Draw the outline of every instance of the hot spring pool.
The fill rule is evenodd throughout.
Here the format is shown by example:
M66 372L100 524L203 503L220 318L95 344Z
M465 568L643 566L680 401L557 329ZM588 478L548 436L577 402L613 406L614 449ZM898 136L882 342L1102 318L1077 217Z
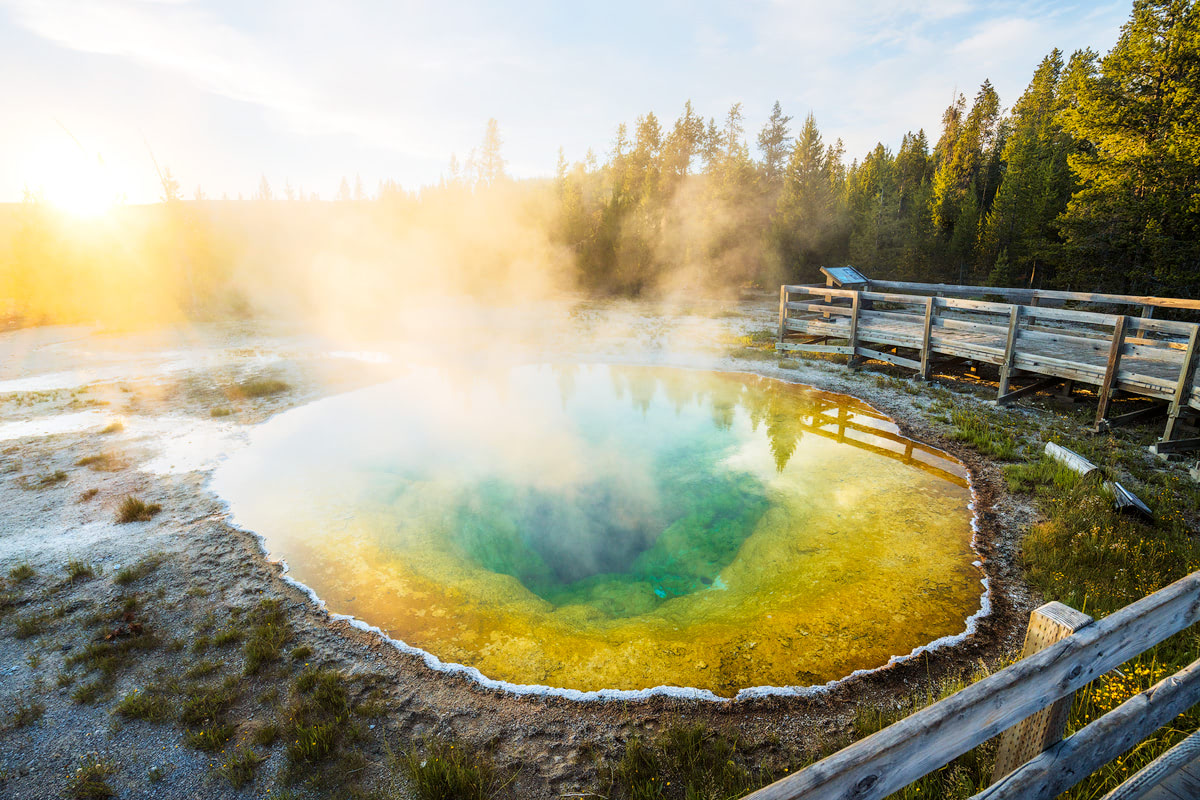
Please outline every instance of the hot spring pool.
M311 588L336 613L349 614L448 664L467 665L493 681L584 691L692 687L728 698L749 687L811 686L886 664L891 657L963 631L981 603L981 572L973 563L970 493L964 468L948 456L897 435L896 426L858 400L755 376L627 366L540 365L498 370L415 369L393 382L330 398L282 414L255 429L249 442L214 473L212 489L229 503L236 524L259 533L270 556L287 560L290 577Z

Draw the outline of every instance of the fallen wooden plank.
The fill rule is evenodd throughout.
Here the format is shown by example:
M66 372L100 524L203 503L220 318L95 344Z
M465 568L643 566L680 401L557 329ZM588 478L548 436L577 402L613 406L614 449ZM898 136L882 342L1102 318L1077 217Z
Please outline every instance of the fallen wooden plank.
M1082 476L1086 476L1099 469L1096 465L1069 449L1049 441L1045 446L1046 455L1059 461ZM1135 511L1149 518L1153 518L1153 512L1135 495L1118 482L1105 480L1104 485L1106 489L1112 493L1114 498L1114 506L1119 511Z
M1168 441L1161 441L1156 443L1150 447L1151 452L1159 455L1182 452L1200 449L1200 438L1192 438L1190 439L1179 439Z
M1146 420L1158 418L1167 414L1169 405L1160 403L1150 407L1108 418L1104 422L1103 428L1107 429Z

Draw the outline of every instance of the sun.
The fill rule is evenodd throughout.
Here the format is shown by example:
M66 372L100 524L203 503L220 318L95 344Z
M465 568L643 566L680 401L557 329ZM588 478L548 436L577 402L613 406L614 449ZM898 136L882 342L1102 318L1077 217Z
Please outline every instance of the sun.
M47 146L32 155L28 162L30 178L29 185L50 205L73 216L92 218L103 216L117 204L119 196L113 177L99 155L89 156L73 142L69 141L63 145Z

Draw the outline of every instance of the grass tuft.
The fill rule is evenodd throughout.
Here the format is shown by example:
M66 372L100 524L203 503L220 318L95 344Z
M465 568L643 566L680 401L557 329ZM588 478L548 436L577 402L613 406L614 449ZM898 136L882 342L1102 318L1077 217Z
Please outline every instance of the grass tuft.
M481 757L463 745L438 740L426 743L424 752L414 749L405 755L402 764L418 800L484 800L492 796L496 789L496 772L490 760Z
M951 438L962 442L973 448L982 454L1000 460L1014 460L1020 454L1014 434L998 420L980 410L957 408L950 412L950 422L954 429L951 433Z
M90 579L95 577L95 569L90 563L81 561L74 559L68 561L66 569L71 582L76 582L82 580Z
M123 568L117 572L114 581L117 585L125 586L137 581L154 571L166 558L161 554L153 554L142 559L135 564Z
M30 579L36 576L36 570L28 562L24 562L12 568L9 572L9 578L16 583L20 583Z
M40 634L46 630L46 619L44 615L40 614L30 614L18 617L15 620L16 629L15 634L18 639L26 639Z
M116 770L110 763L98 759L94 760L88 759L76 772L69 782L67 789L69 797L79 800L88 800L92 798L109 798L115 796L115 792L107 782L107 778L115 774Z
M171 715L172 707L171 703L167 697L157 692L147 690L143 691L135 690L125 696L117 705L116 712L125 718L145 720L155 722L165 720Z
M275 395L290 390L290 385L280 379L260 378L252 378L238 383L229 389L229 395L234 398L257 398Z
M120 420L114 420L99 432L101 434L111 434L120 432L125 429L125 424Z
M147 503L137 497L130 495L125 498L118 510L116 521L120 523L130 523L138 521L148 521L161 511L161 505L154 503Z
M228 755L220 770L221 774L236 788L240 788L254 781L256 768L265 760L265 757L244 746L240 746L232 753Z
M10 724L15 728L20 728L30 726L39 720L45 714L45 705L38 701L33 700L28 702L24 701L19 702L13 710L10 716Z

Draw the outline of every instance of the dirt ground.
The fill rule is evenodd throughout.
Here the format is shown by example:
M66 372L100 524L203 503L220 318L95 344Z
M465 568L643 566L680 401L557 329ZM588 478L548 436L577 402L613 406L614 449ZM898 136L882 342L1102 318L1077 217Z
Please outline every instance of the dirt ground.
M126 719L114 711L123 697L152 681L189 680L205 669L233 693L228 715L238 727L231 746L286 712L288 685L307 667L341 670L362 718L357 767L332 785L394 786L395 796L407 796L390 757L436 735L486 749L508 778L507 797L589 796L603 784L603 761L619 757L624 741L674 724L699 722L739 736L760 762L781 767L797 763L815 747L845 735L862 704L894 707L940 679L1004 661L1018 646L1033 599L1019 578L1014 553L1036 512L1006 492L998 467L945 437L945 427L930 420L928 396L835 363L805 360L788 369L738 339L775 326L775 304L765 298L736 305L702 304L687 308L630 304L565 303L495 315L469 314L451 339L421 315L370 342L306 333L278 324L213 324L168 331L123 333L56 327L0 333L0 576L6 576L0 631L0 796L37 799L66 794L80 765L100 760L114 768L107 781L119 797L264 797L283 782L285 748L271 745L253 783L236 790L220 771L229 753L194 749L179 724ZM432 670L377 637L336 619L281 577L281 566L263 557L257 537L228 525L226 508L205 486L221 455L245 440L249 427L289 407L387 379L399 363L447 358L474 363L549 359L670 365L750 372L859 396L896 420L905 434L957 455L971 471L979 529L977 548L989 580L991 612L963 642L842 683L819 696L748 699L724 703L656 697L634 702L578 702L552 697L515 696ZM196 645L240 624L265 597L280 600L290 633L281 661L246 676L241 646ZM117 662L98 672L86 659L90 642L137 641ZM149 521L115 522L120 504L130 494L162 507ZM24 725L10 720L16 708L33 703L43 707L40 717ZM34 575L18 581L10 572L27 563ZM981 402L964 389L953 402Z

